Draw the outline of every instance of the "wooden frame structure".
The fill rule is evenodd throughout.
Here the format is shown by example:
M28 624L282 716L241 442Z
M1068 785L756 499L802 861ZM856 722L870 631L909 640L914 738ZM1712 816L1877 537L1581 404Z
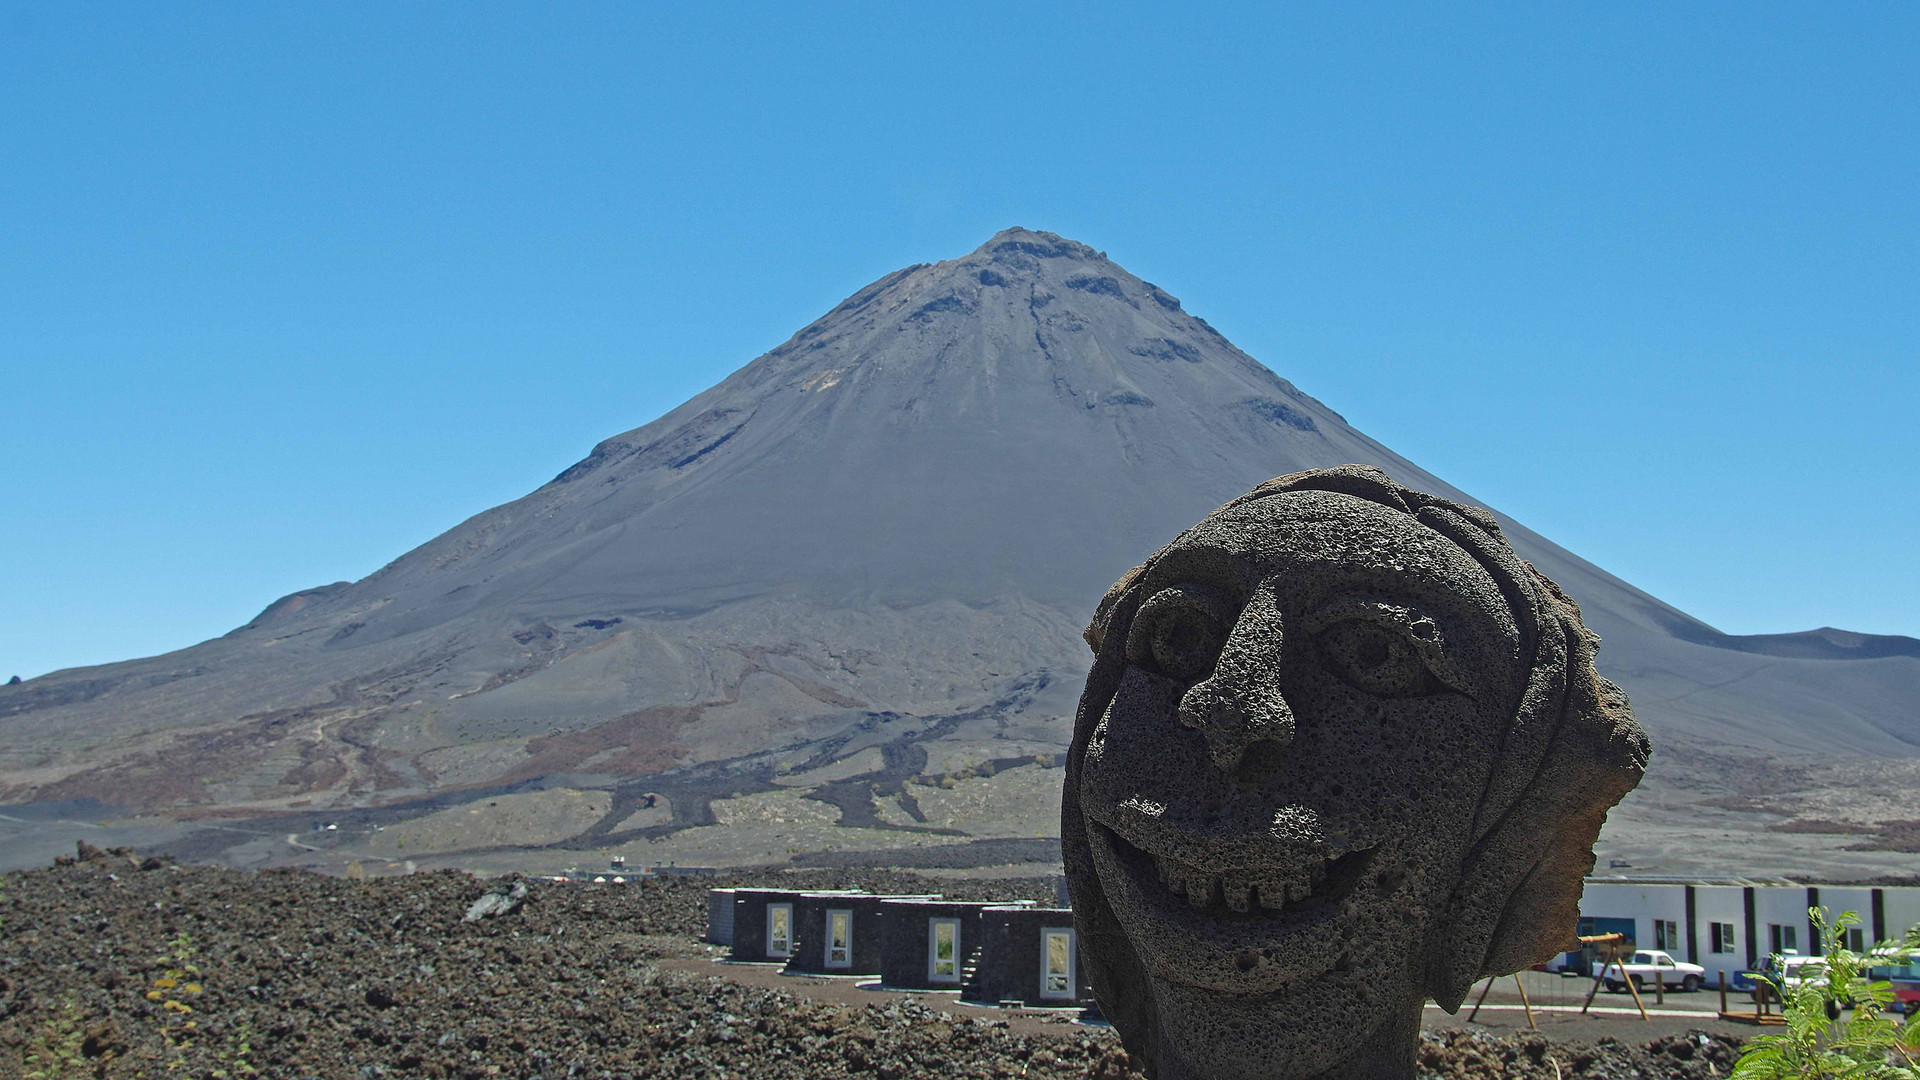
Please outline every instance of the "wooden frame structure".
M1586 1015L1604 979L1605 972L1608 967L1619 962L1619 945L1625 941L1625 935L1620 933L1585 936L1578 938L1581 944L1608 945L1607 959L1602 962L1580 1011ZM1651 1022L1634 979L1626 973L1622 967L1622 980L1631 994L1643 1021ZM1656 983L1663 982L1656 973ZM1663 998L1663 985L1660 992Z

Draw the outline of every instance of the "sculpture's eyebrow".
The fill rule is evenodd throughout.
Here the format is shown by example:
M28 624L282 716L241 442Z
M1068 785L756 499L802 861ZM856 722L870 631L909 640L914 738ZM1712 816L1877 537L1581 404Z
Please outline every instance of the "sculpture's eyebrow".
M1305 626L1316 629L1347 618L1364 617L1389 620L1411 628L1420 621L1432 622L1438 635L1451 621L1443 612L1436 612L1418 600L1370 592L1345 592L1326 598L1306 613Z
M1261 568L1243 554L1221 545L1202 542L1170 548L1154 562L1145 578L1147 584L1156 589L1180 582L1211 585L1238 592L1250 587L1262 574Z
M1337 623L1351 619L1360 619L1393 625L1435 677L1450 688L1473 698L1475 681L1448 644L1458 636L1454 620L1441 611L1405 598L1392 598L1364 593L1347 593L1332 597L1310 609L1303 621L1304 630L1315 634Z

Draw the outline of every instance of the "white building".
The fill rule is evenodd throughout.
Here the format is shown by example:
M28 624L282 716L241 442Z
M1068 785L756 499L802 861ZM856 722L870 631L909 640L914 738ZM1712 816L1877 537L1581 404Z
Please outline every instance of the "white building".
M1824 908L1830 918L1851 910L1862 920L1847 945L1855 950L1887 938L1898 938L1920 922L1920 886L1877 887L1814 885L1778 878L1587 878L1581 905L1581 935L1621 932L1630 940L1621 948L1656 948L1706 968L1710 985L1723 973L1731 983L1736 972L1753 969L1774 953L1816 954L1822 948L1808 914L1810 908ZM1569 954L1566 963L1582 963L1577 954Z

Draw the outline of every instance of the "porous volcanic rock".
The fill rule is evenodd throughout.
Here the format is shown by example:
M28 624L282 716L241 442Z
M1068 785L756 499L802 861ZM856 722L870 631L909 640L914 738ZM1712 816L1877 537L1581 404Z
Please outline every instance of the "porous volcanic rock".
M131 858L105 858L0 877L0 1077L24 1076L37 1055L62 1055L61 1077L261 1076L273 1080L355 1080L359 1078L785 1078L1026 1077L1126 1080L1139 1076L1109 1031L1071 1026L1054 1036L1021 1035L989 1011L958 1015L905 1002L849 1007L667 969L659 959L698 949L708 886L746 884L947 892L963 898L1030 896L1038 882L939 881L887 872L780 874L697 879L653 879L625 886L532 882L527 905L499 918L464 924L461 915L491 884L453 871L353 881L296 871L243 872L183 865L142 871ZM1447 1033L1422 1041L1422 1076L1524 1080L1654 1080L1725 1075L1732 1045L1718 1038L1664 1039L1645 1049Z
M295 871L239 872L186 866L141 873L132 861L95 859L0 880L0 1076L21 1076L38 1056L74 1053L97 1076L259 1074L269 1077L688 1077L997 1076L1076 1077L1115 1072L1116 1041L1102 1032L1046 1038L1012 1033L990 1016L954 1017L908 1001L851 1008L659 968L651 961L695 942L709 880L657 878L622 886L533 882L522 910L469 924L461 915L489 884L452 871L353 882ZM849 884L845 877L817 873L780 879L818 887ZM875 874L864 883L886 888L889 877Z
M1574 603L1510 549L1491 514L1398 486L1377 468L1350 466L1281 476L1210 514L1113 586L1086 635L1096 651L1069 760L1061 831L1082 956L1098 999L1132 1051L1177 1080L1413 1076L1424 1002L1456 1010L1473 981L1543 961L1572 946L1582 887L1605 814L1644 775L1649 746L1622 693L1593 670L1595 645Z

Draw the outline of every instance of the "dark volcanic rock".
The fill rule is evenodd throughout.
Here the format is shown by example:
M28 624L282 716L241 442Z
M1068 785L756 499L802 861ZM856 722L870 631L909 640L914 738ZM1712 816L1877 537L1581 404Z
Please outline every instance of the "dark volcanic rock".
M1425 1001L1456 1010L1473 982L1547 960L1568 947L1605 814L1643 777L1649 747L1623 695L1594 671L1594 639L1560 589L1516 557L1487 513L1398 486L1376 469L1352 466L1279 477L1211 513L1113 586L1086 632L1097 658L1079 709L1063 808L1063 848L1083 960L1103 1011L1158 1075L1197 1078L1412 1075Z
M0 876L0 1076L23 1076L36 1054L68 1054L81 1065L59 1074L101 1077L257 1075L273 1080L392 1077L632 1080L639 1078L834 1080L842 1078L1136 1078L1110 1032L1069 1026L1054 1036L1021 1035L986 1011L957 1015L902 1001L850 1007L661 968L657 959L698 950L706 887L755 879L652 879L625 887L537 883L537 902L506 918L463 924L459 914L488 884L451 871L353 882L293 871L246 873L193 866L124 875L108 862ZM1690 1056L1671 1039L1649 1051L1449 1035L1422 1043L1423 1072L1431 1076L1549 1079L1556 1061L1570 1078L1703 1077L1715 1061L1725 1076L1726 1044L1698 1044ZM902 874L810 872L759 877L814 889L862 884L878 891L926 891L932 882ZM1029 896L1046 882L940 882L936 887L968 900Z
M36 1055L75 1050L99 1076L245 1074L292 1078L395 1075L445 1077L714 1077L826 1078L861 1075L984 1077L1023 1072L1036 1077L1116 1076L1111 1036L1083 1030L1051 1039L1015 1034L988 1015L956 1017L905 1001L850 1008L657 968L652 959L689 950L702 928L706 880L654 879L623 886L537 884L539 901L501 918L466 924L459 913L488 890L486 884L451 871L357 882L296 872L243 873L196 867L121 876L99 860L0 879L0 1076L20 1076ZM860 881L883 889L927 882L881 873ZM846 883L844 876L813 874L781 877L817 887Z

